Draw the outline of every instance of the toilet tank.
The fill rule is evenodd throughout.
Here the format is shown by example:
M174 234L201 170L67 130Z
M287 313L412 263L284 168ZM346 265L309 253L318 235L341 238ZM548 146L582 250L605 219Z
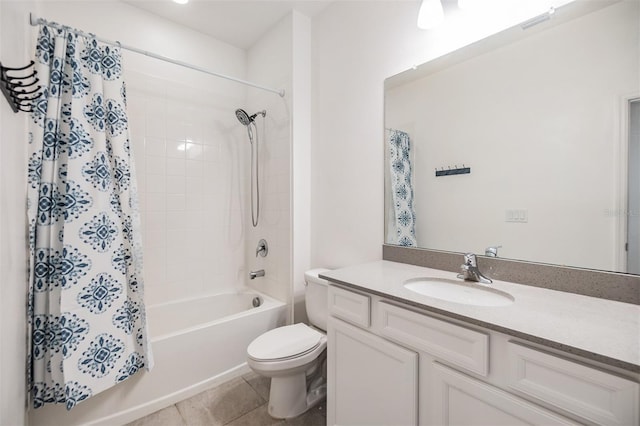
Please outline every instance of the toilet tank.
M318 277L319 274L329 271L328 269L313 269L305 272L305 281L306 285L305 294L305 304L307 314L310 324L322 330L326 331L328 314L328 281Z

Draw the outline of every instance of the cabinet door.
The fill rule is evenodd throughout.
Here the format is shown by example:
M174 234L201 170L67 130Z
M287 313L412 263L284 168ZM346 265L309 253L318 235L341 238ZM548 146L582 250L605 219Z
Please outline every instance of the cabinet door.
M639 425L640 385L635 382L589 366L513 342L508 343L508 355L510 367L509 386L531 398L541 401L559 409L567 411L596 424L615 426Z
M330 316L328 326L328 425L385 425L417 425L417 394L418 354L408 350Z
M572 425L577 424L561 416L523 400L515 396L437 363L433 363L429 408L429 425L461 425L470 426L474 425L501 426L534 425Z

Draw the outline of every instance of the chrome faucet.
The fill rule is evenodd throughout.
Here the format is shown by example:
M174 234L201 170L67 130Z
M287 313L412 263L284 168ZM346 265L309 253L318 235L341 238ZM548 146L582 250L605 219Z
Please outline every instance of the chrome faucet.
M262 268L261 270L254 271L250 271L249 276L250 279L252 280L258 277L263 277L265 276L265 272Z
M457 275L457 278L469 281L473 281L486 284L491 284L492 280L481 273L477 265L477 260L475 254L471 253L466 253L464 256L464 262L461 266L461 273Z
M261 239L258 244L257 248L256 249L256 258L257 258L259 254L261 257L266 257L268 253L268 247L267 243L265 239Z
M496 246L491 246L486 248L485 251L485 256L490 257L498 257L498 249L503 247L500 245Z

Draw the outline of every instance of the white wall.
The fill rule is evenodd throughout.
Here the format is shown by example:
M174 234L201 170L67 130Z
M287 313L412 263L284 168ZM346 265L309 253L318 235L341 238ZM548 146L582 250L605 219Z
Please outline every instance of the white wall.
M413 139L415 184L416 230L419 246L451 251L483 253L486 246L502 245L500 257L619 271L617 260L616 216L605 213L619 206L615 189L620 166L616 157L621 116L620 106L623 95L640 94L640 68L637 35L640 27L638 3L622 2L560 25L550 26L544 31L452 66L448 66L416 81L388 90L386 100L386 126L408 131ZM461 166L464 162L473 169L471 174L451 177L434 177L434 168ZM505 223L506 209L528 209L528 223Z
M26 211L25 207L26 197L26 113L14 114L2 95L0 101L0 425L20 425L25 423L26 319L27 276ZM27 65L29 58L26 47L29 43L28 32L24 25L24 17L18 4L7 2L0 2L0 59L5 66L17 67Z
M305 285L304 280L304 272L314 267L323 265L311 265L311 119L311 19L295 11L293 15L292 78L292 107L293 113L291 154L292 158L292 201L293 227L292 274L293 292L295 308L294 313L294 322L303 322L307 320L304 302Z
M529 4L540 6L541 2L488 1L492 7L479 12L447 12L447 21L435 30L417 30L416 23L419 2L391 1L335 2L313 20L312 43L313 47L312 70L313 91L312 118L312 264L337 267L381 258L381 246L383 242L383 82L385 78L494 33L537 14L545 10L524 7Z

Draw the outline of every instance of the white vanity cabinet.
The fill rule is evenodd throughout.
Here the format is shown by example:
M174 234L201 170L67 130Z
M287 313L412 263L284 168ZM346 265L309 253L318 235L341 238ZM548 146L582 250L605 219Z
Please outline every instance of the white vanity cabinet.
M418 354L339 320L331 318L328 327L328 337L334 344L328 347L328 395L331 408L328 413L329 424L349 425L385 426L392 425L416 425L418 418Z
M331 316L328 320L327 333L329 341L334 343L327 348L328 397L328 424L380 426L395 425L416 425L418 420L418 354L366 331L370 324L370 296L329 287L329 309Z
M328 425L567 425L574 424L634 426L639 424L640 387L637 374L596 366L591 362L461 321L452 319L361 291L344 288L333 284L329 288L328 363Z

